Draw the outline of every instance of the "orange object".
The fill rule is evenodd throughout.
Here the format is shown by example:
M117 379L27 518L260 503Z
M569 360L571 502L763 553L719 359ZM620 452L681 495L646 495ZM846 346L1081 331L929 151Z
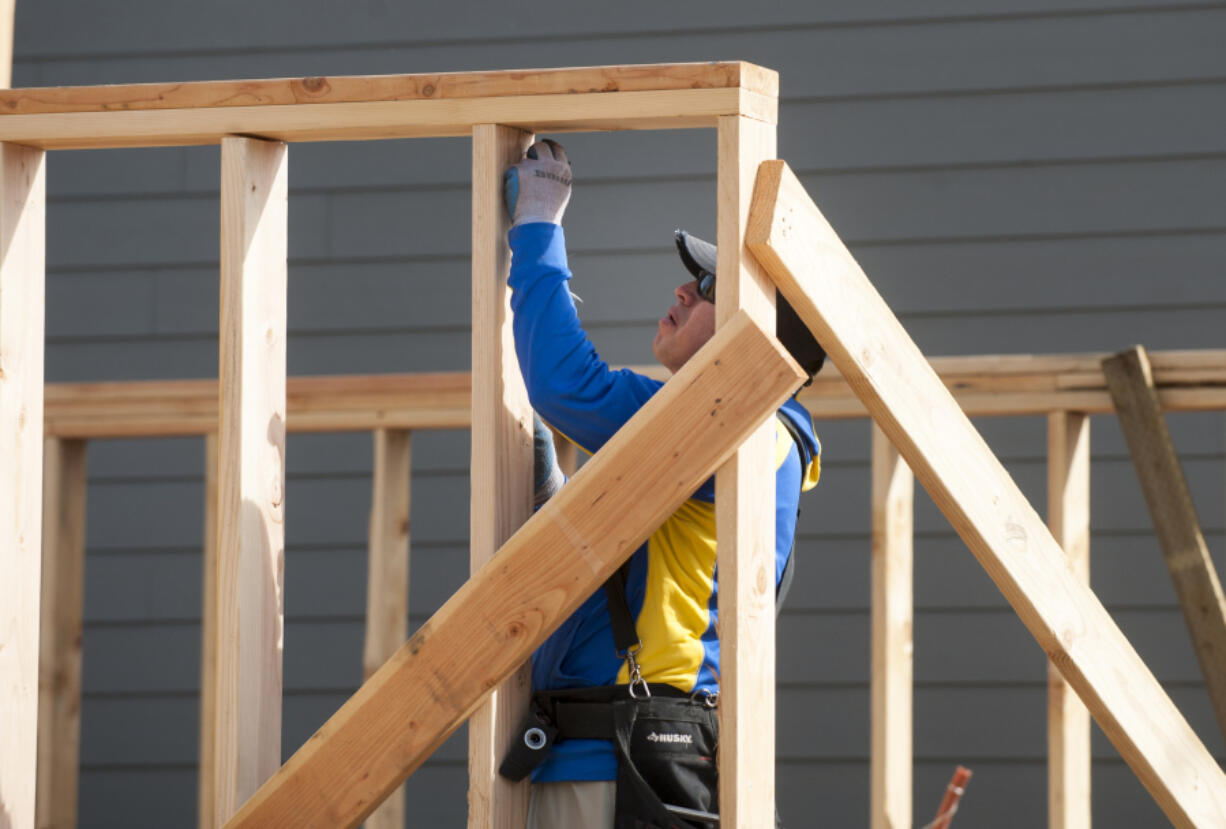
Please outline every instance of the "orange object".
M940 804L937 814L933 821L928 825L928 829L948 829L957 810L959 801L972 774L971 770L959 765L956 770L951 781L948 785Z

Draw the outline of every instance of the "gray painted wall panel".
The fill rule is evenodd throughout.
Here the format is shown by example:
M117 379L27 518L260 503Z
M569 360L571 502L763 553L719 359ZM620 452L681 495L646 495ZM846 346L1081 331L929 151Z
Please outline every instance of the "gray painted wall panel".
M107 829L120 826L133 829L157 829L168 826L191 826L195 823L196 773L194 768L158 766L146 766L133 769L109 767L82 769L78 809L78 826L82 829Z
M1118 84L1222 77L1225 60L1217 38L1225 15L1217 3L1172 12L1150 12L1081 17L1024 18L828 28L792 25L763 31L743 26L699 32L666 32L652 38L634 34L550 39L528 44L512 39L412 44L378 33L373 49L327 51L306 43L289 52L232 50L232 32L220 43L224 52L173 54L182 34L180 28L160 42L128 45L132 57L107 58L90 49L85 60L30 57L38 63L40 85L119 83L253 77L455 71L561 66L741 59L756 62L781 71L783 96L889 95L1079 84ZM14 78L21 84L26 65L18 52Z
M402 32L405 40L499 38L517 42L597 31L639 36L655 31L704 29L733 26L745 28L743 13L734 7L714 7L692 0L662 7L639 0L613 8L593 6L582 16L558 15L539 7L519 6L514 14L481 14L466 6L405 7L367 0L347 6L345 14L337 14L335 4L316 1L297 5L295 14L278 13L277 7L253 7L231 0L215 3L209 14L197 9L173 10L151 0L128 4L135 25L122 26L102 9L80 9L70 3L48 3L48 14L35 16L22 10L18 23L29 36L29 50L39 56L81 52L99 56L118 50L166 52L167 44L157 37L170 38L175 49L254 50L271 47L332 46L349 42L379 42ZM797 2L773 4L755 13L758 26L803 25L843 28L852 25L958 17L1015 19L1029 17L1066 19L1076 13L1188 7L1173 0L1110 2L1103 0L1077 0L1061 3L1026 4L1013 0L948 0L927 4L920 15L912 4L896 0L851 8L832 5L814 8ZM60 29L54 10L79 16L79 27Z
M1025 242L986 242L857 246L853 253L905 324L926 315L955 318L970 313L1028 314L1193 312L1212 313L1226 307L1226 280L1220 279L1220 263L1226 255L1226 234L1189 235L1171 234ZM289 325L292 336L363 330L435 330L468 327L470 294L467 257L453 256L419 262L407 257L398 261L299 264L290 266ZM181 268L122 268L114 272L54 273L48 279L48 336L53 342L88 341L104 337L216 335L218 282L216 267L185 266ZM660 241L651 253L576 253L569 258L576 277L571 287L585 299L578 309L587 324L616 326L643 314L648 301L664 307L674 286L682 277L674 257ZM642 291L624 290L629 281Z
M635 15L634 7L591 4L582 15L496 7L351 4L341 16L331 4L166 4L139 0L120 8L65 3L19 4L16 84L92 83L745 58L782 71L780 148L923 349L930 354L1111 351L1142 341L1152 348L1223 347L1226 243L1226 8L1220 3L1078 1L1040 8L1014 0L864 5L784 3L746 12L734 3L674 3ZM190 825L194 809L200 598L201 440L98 441L91 446L81 798L83 827ZM468 369L469 140L456 139L295 146L290 152L290 373ZM52 154L49 173L48 379L79 380L216 376L218 150L212 147ZM916 826L928 822L956 762L976 769L961 821L1003 828L1044 823L1043 654L925 494L916 508ZM826 448L823 484L803 503L797 582L780 623L779 804L788 826L863 825L868 803L868 425L849 422L818 424ZM566 136L580 183L567 222L582 317L611 362L650 362L649 341L680 272L668 247L673 226L714 234L714 133L704 131ZM346 698L360 680L370 455L368 435L291 435L288 448L284 752L290 753ZM1117 425L1094 418L1092 584L1213 752L1226 757ZM468 434L415 435L410 624L419 625L466 577ZM1226 566L1222 416L1180 415L1170 419L1218 566ZM409 781L412 825L463 826L466 778L462 732ZM1096 736L1094 798L1098 825L1163 826L1162 816L1101 734ZM977 421L1041 513L1045 497L1045 427L1041 418Z

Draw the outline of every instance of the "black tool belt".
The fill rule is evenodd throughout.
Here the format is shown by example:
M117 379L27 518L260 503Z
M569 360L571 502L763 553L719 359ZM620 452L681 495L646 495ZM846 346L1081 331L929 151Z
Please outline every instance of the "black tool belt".
M628 685L534 693L531 713L515 745L500 768L501 775L520 780L544 758L554 741L570 739L599 739L612 741L618 761L615 826L619 829L693 829L718 825L717 765L716 754L718 719L715 697L704 693L691 695L663 683L645 686L650 695L631 696Z

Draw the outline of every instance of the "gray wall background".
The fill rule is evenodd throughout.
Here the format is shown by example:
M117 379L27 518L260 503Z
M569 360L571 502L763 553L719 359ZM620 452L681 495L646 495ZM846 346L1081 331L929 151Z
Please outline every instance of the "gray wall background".
M1215 347L1226 339L1226 3L1125 0L963 0L772 3L753 8L731 0L554 4L128 0L122 3L19 0L13 85L27 86L744 59L781 71L779 148L928 355ZM203 449L201 440L97 441L91 444L80 819L83 827L189 826L195 822ZM290 151L290 373L297 374L468 369L469 141L424 140L295 146ZM48 381L216 376L217 148L54 153L48 163ZM916 825L929 821L955 763L975 770L959 825L1030 828L1045 824L1045 667L1042 653L924 494L916 512ZM797 582L780 622L778 775L780 808L790 827L866 825L868 797L868 424L823 423L824 481L803 503ZM567 136L578 186L566 221L582 315L611 362L647 362L654 324L683 274L670 251L673 227L714 234L714 131ZM290 436L288 455L284 750L288 757L360 683L371 440L366 435ZM1093 419L1093 586L1216 757L1226 756L1121 437L1111 418ZM434 432L414 438L411 623L415 628L464 580L467 560L467 432ZM1169 418L1219 567L1223 567L1223 422L1219 414ZM461 733L408 783L412 825L463 826L466 777ZM1094 811L1098 826L1165 826L1165 820L1111 746L1095 732ZM1045 423L1036 418L980 421L987 438L1040 510L1045 502Z

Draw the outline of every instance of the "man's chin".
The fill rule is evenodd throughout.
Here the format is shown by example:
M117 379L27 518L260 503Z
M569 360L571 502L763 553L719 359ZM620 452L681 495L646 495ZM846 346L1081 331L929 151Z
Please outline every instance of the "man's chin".
M654 359L661 365L668 369L668 364L662 351L660 345L660 339L658 335L652 346L652 351Z

